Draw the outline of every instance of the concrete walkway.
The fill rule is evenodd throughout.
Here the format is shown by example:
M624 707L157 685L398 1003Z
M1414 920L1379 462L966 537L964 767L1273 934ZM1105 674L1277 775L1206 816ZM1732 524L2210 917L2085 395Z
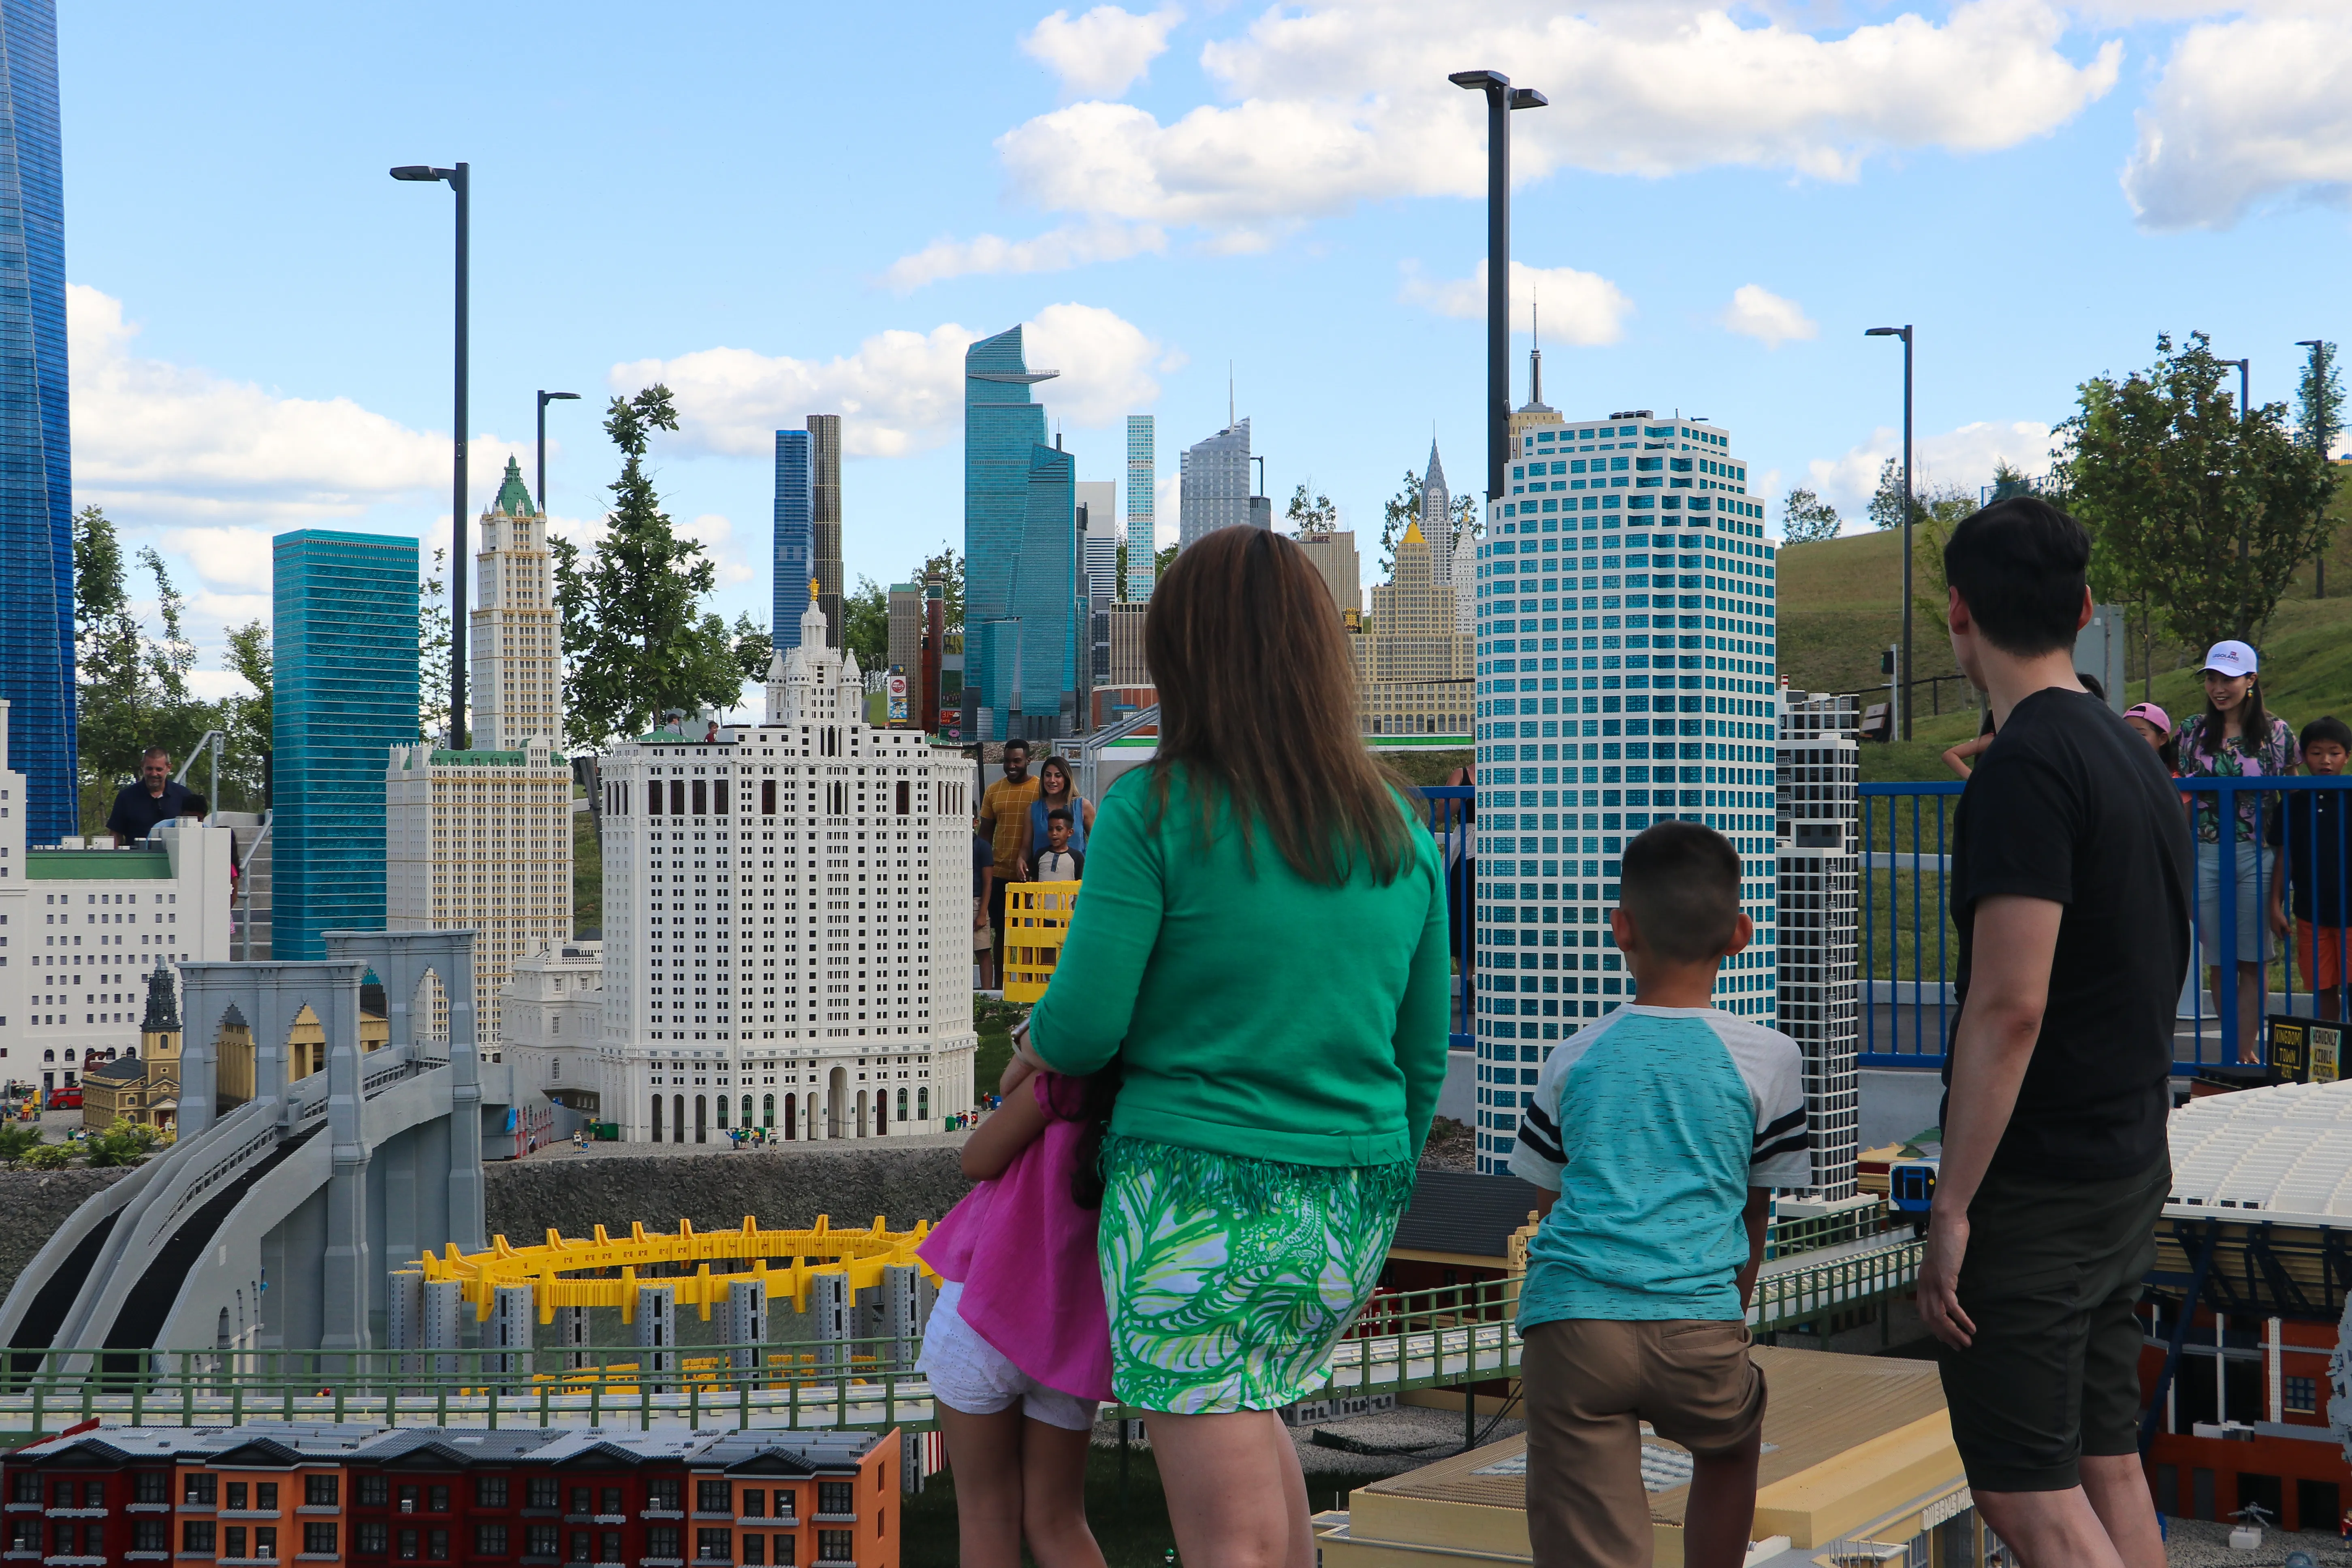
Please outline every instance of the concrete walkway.
M593 1160L633 1159L660 1159L688 1156L729 1155L752 1159L767 1157L787 1158L799 1154L859 1150L960 1146L971 1134L968 1129L950 1132L892 1135L881 1138L831 1140L793 1140L769 1143L763 1147L734 1149L725 1138L713 1137L709 1142L588 1142L583 1151L575 1151L569 1140L560 1140L525 1157L533 1165Z

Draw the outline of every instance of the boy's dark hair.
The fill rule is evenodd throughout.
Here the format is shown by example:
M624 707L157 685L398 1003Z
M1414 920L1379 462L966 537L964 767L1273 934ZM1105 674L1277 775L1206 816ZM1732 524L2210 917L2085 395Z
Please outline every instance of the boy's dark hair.
M2348 752L2352 752L2352 726L2333 715L2326 715L2313 721L2305 726L2299 736L2299 747L2306 750L2316 742L2331 742Z
M1656 823L1628 844L1623 854L1621 903L1640 931L1644 943L1660 957L1673 963L1698 963L1719 954L1733 941L1740 910L1738 900L1741 865L1738 854L1723 836L1699 823L1677 819Z
M184 818L192 816L201 818L209 816L211 810L208 801L202 795L191 794L182 801L179 816Z
M1057 807L1047 811L1046 819L1049 824L1057 820L1066 825L1074 822L1071 813L1064 808Z
M1990 644L2014 657L2030 658L2073 646L2078 631L2092 540L2072 516L2035 496L2017 496L1997 501L1968 517L1956 526L1944 549L1945 574Z
M1069 1193L1073 1203L1080 1208L1093 1210L1100 1208L1105 1188L1101 1164L1102 1145L1122 1080L1122 1069L1116 1057L1096 1073L1074 1079L1055 1074L1049 1080L1046 1091L1055 1117L1086 1123L1070 1176Z

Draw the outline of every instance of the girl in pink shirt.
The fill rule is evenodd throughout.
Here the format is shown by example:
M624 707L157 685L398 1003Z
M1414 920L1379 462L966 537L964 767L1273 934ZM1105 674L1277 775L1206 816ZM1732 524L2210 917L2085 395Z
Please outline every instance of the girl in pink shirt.
M1020 1568L1024 1539L1039 1568L1103 1568L1104 1560L1087 1525L1084 1503L1085 1468L1097 1404L1111 1395L1108 1337L1095 1243L1101 1191L1097 1155L1117 1089L1116 1069L1077 1079L1040 1071L1024 1054L1017 1054L1002 1084L1003 1104L963 1145L961 1171L979 1183L926 1239L919 1253L944 1282L930 1313L918 1369L929 1378L956 1484L961 1563L971 1568Z

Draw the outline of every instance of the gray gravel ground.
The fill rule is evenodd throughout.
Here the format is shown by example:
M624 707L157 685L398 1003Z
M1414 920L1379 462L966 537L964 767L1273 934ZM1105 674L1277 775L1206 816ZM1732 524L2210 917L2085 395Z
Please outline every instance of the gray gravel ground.
M2309 1555L2315 1568L2352 1568L2352 1552L2336 1534L2263 1530L2262 1547L2252 1551L2233 1551L2226 1544L2231 1527L2227 1522L2190 1521L2175 1518L2168 1521L2167 1559L2174 1568L2281 1568L2290 1552L2300 1551Z

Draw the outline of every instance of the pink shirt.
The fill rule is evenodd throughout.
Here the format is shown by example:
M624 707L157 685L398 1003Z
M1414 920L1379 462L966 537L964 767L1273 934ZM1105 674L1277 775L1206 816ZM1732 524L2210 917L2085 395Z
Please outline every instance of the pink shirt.
M1051 1119L1038 1138L1018 1152L1001 1176L979 1183L929 1234L918 1253L940 1277L964 1285L959 1310L963 1321L1024 1374L1060 1392L1100 1401L1112 1397L1108 1326L1096 1247L1098 1214L1077 1206L1068 1191L1087 1125L1070 1119L1079 1109L1081 1079L1041 1072L1032 1079L1037 1102Z

